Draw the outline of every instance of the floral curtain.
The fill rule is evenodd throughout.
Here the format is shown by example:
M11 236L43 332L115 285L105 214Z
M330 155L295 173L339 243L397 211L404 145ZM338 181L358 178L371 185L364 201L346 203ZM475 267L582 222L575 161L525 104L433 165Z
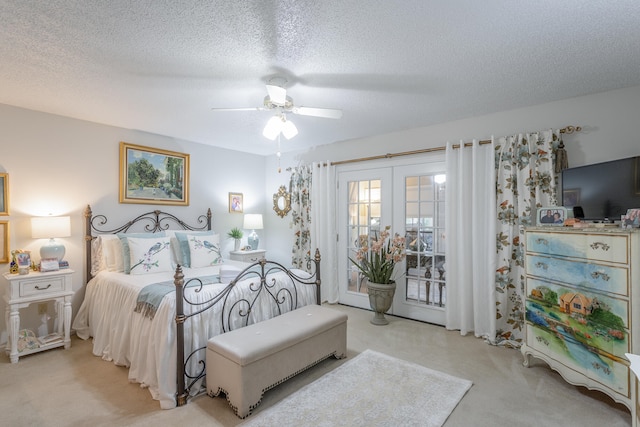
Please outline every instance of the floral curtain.
M290 180L289 190L291 194L291 218L290 227L294 232L294 241L292 249L292 267L302 269L307 271L311 268L310 253L310 225L311 221L310 217L311 213L310 192L312 181L312 167L309 165L306 165L293 168Z
M497 138L492 141L495 157L497 229L496 234L497 264L495 280L495 300L496 314L495 337L487 337L492 344L519 347L523 339L525 319L524 313L525 283L524 258L524 226L534 225L537 208L556 205L555 147L557 143L559 131L548 131Z

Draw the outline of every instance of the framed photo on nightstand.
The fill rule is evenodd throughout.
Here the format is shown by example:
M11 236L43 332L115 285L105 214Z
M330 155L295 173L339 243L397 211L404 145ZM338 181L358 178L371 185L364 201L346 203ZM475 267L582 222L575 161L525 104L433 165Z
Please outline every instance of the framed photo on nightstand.
M566 208L562 207L542 207L537 209L536 222L536 226L563 226L565 221L567 217L567 212Z

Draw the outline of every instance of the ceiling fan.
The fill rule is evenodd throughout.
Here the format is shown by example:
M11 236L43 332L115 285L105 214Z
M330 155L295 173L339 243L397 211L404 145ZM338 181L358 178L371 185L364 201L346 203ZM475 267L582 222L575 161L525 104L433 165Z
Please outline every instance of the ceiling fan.
M270 119L265 128L263 135L273 141L281 132L288 140L298 133L292 122L287 121L286 114L290 113L298 115L337 119L342 118L342 111L338 109L334 109L311 107L299 106L295 105L291 97L287 96L285 87L286 79L281 79L275 78L270 80L266 86L267 94L264 99L263 105L258 107L236 108L212 108L212 111L275 111L276 115Z

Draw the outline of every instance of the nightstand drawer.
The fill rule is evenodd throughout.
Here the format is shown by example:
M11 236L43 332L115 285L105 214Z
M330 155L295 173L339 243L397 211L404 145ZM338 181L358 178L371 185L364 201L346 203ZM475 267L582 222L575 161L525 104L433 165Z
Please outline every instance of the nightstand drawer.
M56 293L64 290L64 277L53 277L35 280L35 279L20 281L19 286L19 296L23 297Z
M237 261L240 261L248 263L253 263L257 262L266 257L266 250L262 249L256 249L258 250L240 251L230 251L230 259Z

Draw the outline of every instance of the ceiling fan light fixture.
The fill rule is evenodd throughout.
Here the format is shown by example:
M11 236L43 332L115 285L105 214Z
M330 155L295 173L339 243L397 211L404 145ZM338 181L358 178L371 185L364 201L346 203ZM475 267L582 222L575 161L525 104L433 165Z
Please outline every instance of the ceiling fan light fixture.
M269 119L263 131L263 136L271 140L275 140L278 135L281 131L283 126L283 120L278 116L274 116Z
M298 131L296 127L293 122L286 120L285 120L282 126L282 132L285 137L285 138L290 139L294 137L298 134Z
M280 106L284 106L287 100L286 89L282 87L274 85L266 85L267 89L268 95L272 103Z

